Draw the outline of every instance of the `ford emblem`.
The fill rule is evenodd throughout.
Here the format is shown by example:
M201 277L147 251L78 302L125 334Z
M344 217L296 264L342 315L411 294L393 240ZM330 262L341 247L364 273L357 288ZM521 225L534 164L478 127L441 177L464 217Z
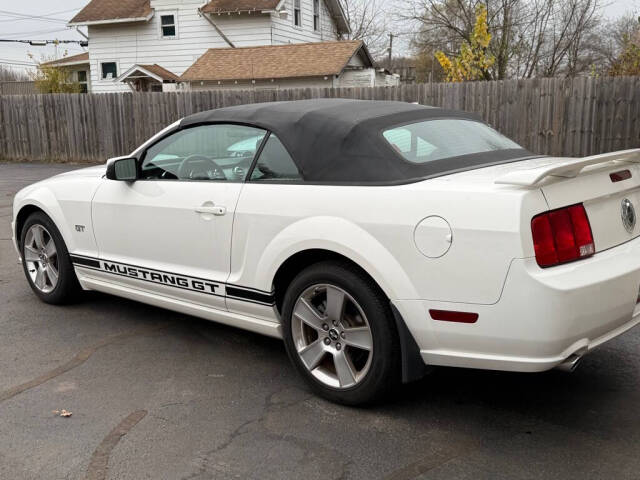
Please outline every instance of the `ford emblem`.
M621 209L621 215L623 224L625 228L629 233L633 233L636 223L636 216L635 209L632 203L629 199L625 198L622 202Z

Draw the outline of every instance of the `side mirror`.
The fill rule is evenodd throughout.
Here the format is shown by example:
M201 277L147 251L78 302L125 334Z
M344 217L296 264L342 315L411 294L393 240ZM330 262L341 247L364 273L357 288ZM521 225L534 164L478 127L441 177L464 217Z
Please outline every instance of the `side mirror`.
M138 179L137 158L117 158L110 161L107 166L106 176L108 180L127 181L134 181Z

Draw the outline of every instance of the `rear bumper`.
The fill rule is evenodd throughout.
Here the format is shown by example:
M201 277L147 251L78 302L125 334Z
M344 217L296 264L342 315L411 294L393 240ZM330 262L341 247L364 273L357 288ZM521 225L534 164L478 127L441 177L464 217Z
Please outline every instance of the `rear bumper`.
M419 347L424 362L428 364L475 368L534 372L551 369L576 353L581 355L637 325L640 321L640 307L637 302L640 285L640 238L600 253L589 259L548 269L539 268L534 259L515 259L511 264L500 300L495 305L483 305L422 301L398 301L394 303L404 318ZM479 320L474 324L460 324L431 320L428 309L453 310L479 313Z

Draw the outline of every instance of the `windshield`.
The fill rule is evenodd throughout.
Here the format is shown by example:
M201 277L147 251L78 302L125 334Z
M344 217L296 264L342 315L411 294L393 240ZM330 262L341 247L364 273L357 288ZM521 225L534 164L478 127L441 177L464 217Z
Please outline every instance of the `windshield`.
M401 126L383 131L383 135L387 142L408 161L418 164L422 164L433 161L473 154L504 150L521 149L522 147L483 123L462 119L435 119Z

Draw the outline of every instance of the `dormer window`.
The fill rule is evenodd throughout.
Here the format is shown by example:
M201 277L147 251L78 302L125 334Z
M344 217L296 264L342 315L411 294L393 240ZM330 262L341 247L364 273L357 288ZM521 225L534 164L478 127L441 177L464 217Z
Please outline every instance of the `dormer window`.
M320 32L320 0L313 0L314 10L314 15L313 19L314 25L314 31L318 32L319 30Z
M162 38L176 38L176 23L175 18L177 17L173 14L166 14L160 16L161 22L161 34Z
M301 0L294 0L294 22L295 26L301 27L302 25L301 10Z

